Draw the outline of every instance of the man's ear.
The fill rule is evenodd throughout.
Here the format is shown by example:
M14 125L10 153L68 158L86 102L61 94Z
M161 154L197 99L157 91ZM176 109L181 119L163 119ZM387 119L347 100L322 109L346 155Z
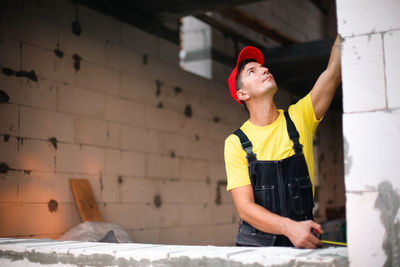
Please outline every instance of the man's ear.
M239 100L244 101L248 100L250 96L248 94L247 90L246 90L242 88L240 89L236 92Z

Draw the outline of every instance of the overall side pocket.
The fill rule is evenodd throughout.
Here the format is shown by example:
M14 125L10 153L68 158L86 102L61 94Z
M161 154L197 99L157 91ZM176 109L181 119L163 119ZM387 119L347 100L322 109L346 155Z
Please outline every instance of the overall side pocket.
M312 189L312 184L309 176L304 177L295 177L293 182L287 184L291 204L293 212L298 215L306 215L310 213L314 207Z

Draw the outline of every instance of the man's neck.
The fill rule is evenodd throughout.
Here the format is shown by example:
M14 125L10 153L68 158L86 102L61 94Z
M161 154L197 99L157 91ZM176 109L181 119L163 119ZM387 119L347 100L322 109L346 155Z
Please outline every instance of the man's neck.
M266 126L272 124L279 116L279 111L278 111L273 99L264 99L263 101L259 101L255 103L251 103L248 107L250 114L250 122L257 126Z

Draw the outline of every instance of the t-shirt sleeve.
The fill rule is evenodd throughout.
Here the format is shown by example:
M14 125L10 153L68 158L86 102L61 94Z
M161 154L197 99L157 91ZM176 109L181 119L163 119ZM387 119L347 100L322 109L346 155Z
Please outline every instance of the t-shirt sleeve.
M225 141L224 154L225 164L227 179L227 191L242 186L251 184L249 174L248 167L248 163L246 157L246 152L242 148L240 144L239 138L235 135L231 134Z
M293 105L289 107L289 112L292 117L292 113L297 115L297 113L299 117L298 119L302 121L303 125L314 134L317 127L323 118L323 117L318 120L317 121L313 105L311 99L311 95L309 92L308 94Z

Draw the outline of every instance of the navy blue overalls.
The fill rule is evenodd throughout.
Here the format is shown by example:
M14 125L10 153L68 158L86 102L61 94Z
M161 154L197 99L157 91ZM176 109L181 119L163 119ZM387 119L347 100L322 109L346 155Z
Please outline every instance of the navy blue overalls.
M312 185L304 155L302 151L302 146L299 142L299 134L287 111L284 111L288 133L290 138L293 142L294 155L285 159L274 161L267 161L257 160L256 155L252 150L252 144L242 130L236 130L234 134L239 137L242 147L247 153L246 157L248 161L249 174L254 195L255 202L268 210L281 216L289 218L298 221L309 220L313 220L313 215L312 211L314 206L313 198ZM286 236L271 234L259 231L243 220L236 237L236 244L239 246L294 246Z

